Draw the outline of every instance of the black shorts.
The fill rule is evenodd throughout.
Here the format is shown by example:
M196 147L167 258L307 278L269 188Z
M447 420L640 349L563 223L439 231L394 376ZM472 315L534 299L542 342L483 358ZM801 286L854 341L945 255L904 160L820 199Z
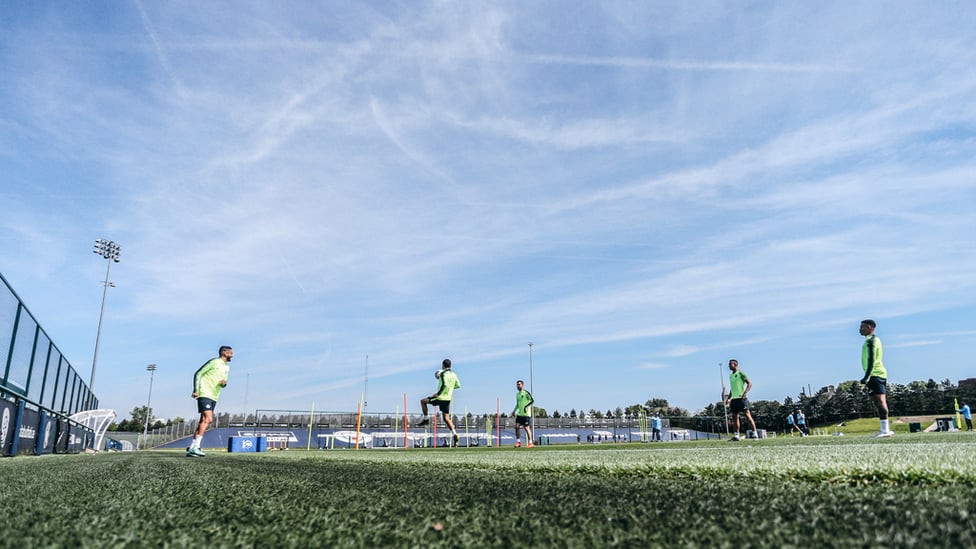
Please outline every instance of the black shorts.
M213 412L218 401L211 399L202 397L197 399L198 405L198 412L203 413L208 411Z
M430 397L428 402L432 405L437 407L442 413L446 414L450 413L451 400L440 400L434 397Z
M886 394L886 379L875 376L871 376L866 385L869 390L871 395L882 395Z
M529 426L530 424L530 417L528 416L521 416L517 415L515 419L515 421L516 425L525 426Z
M731 413L735 414L746 411L749 411L749 403L747 398L743 397L744 398L735 398L731 399L731 403L730 408Z

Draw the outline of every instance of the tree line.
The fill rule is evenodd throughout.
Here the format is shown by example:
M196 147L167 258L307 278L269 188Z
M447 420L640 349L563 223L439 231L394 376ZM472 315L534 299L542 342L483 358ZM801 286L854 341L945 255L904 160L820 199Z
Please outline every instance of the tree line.
M850 419L872 417L877 417L876 408L866 386L855 380L847 380L836 386L823 387L813 395L802 393L795 398L787 396L782 402L766 400L750 401L750 408L758 429L773 431L786 428L786 415L802 409L810 425L826 426ZM976 404L976 384L956 385L946 378L940 382L930 379L924 381L913 381L907 384L889 384L887 388L887 400L890 417L943 415L947 417L955 415L955 400L961 406L966 403ZM724 401L707 405L697 416L699 426L713 426L715 417L724 418Z

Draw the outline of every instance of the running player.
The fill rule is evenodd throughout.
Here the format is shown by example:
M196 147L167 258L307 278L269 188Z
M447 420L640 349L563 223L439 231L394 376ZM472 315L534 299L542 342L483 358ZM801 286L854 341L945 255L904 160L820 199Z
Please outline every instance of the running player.
M802 409L798 409L796 413L796 419L797 425L802 435L809 436L809 429L807 425L806 418L805 414L803 413Z
M214 410L220 393L227 384L230 369L229 364L233 356L233 349L229 346L220 346L218 356L208 361L197 370L194 375L194 388L191 396L197 400L200 419L191 444L186 453L187 457L201 457L205 455L200 446L204 434L212 422Z
M795 421L794 414L791 412L787 414L787 424L790 430L790 434L792 437L793 432L797 431L800 432L801 437L804 436L804 433L798 429Z

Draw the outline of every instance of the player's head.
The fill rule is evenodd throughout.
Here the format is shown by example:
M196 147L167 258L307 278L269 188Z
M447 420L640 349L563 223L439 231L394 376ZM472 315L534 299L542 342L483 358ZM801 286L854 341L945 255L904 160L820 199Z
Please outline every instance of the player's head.
M233 354L233 349L229 346L223 345L225 346L220 346L218 352L218 356L228 361L232 360Z
M728 366L730 370L734 371L738 369L738 360L733 358L734 359L729 359L728 364Z
M522 390L524 387L524 381L522 380L517 380L516 385L516 386L518 390Z
M859 331L860 334L866 336L874 333L876 326L876 322L871 319L866 319L861 321Z
M449 358L445 358L442 362L442 368L445 369L451 369L452 365L452 363L450 359Z

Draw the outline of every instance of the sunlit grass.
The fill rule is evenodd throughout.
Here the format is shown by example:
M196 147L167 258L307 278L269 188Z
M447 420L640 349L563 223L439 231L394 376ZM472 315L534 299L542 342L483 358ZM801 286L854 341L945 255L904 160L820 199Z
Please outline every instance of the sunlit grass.
M0 503L7 512L0 534L19 545L143 547L148 546L523 546L600 547L617 544L627 546L769 546L974 545L976 518L962 503L976 496L976 436L966 433L905 435L882 441L860 436L644 444L551 446L534 448L291 451L259 454L212 452L205 458L187 458L175 451L138 453L8 458L0 461Z

